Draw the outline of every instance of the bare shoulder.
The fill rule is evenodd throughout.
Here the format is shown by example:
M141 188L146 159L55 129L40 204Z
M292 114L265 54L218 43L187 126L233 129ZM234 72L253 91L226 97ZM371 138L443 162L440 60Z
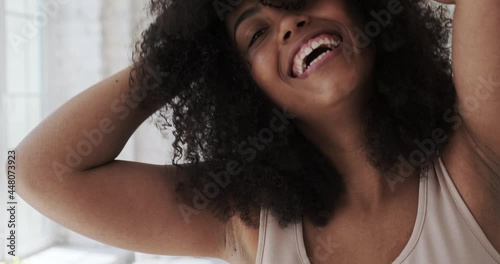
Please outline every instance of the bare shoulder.
M499 253L500 250L500 165L494 156L489 152L486 146L481 146L477 142L466 129L463 127L456 131L450 139L449 143L443 154L443 161L459 193L488 239Z

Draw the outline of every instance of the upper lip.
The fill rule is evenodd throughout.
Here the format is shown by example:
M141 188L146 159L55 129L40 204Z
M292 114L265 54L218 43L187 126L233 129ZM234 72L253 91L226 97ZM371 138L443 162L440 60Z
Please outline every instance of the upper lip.
M289 76L293 76L292 70L294 62L295 57L296 55L304 44L306 44L309 40L322 34L334 34L339 35L343 39L342 33L336 30L332 29L328 30L324 29L318 29L314 30L311 30L307 32L297 41L295 43L292 47L288 57L288 72Z

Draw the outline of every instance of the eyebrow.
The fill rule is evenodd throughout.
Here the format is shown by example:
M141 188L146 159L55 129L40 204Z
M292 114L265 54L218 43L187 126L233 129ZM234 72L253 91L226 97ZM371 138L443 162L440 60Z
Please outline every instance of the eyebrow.
M236 21L233 30L233 38L235 41L236 32L241 23L245 20L258 13L261 9L260 5L256 4L258 5L255 5L251 8L248 9L241 14Z

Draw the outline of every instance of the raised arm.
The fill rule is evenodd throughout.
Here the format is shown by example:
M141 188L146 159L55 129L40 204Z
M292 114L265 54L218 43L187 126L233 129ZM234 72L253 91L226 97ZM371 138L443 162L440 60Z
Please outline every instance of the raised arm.
M488 159L500 164L500 121L499 117L500 111L500 51L499 47L500 37L500 0L482 0L478 1L462 0L442 0L439 2L450 3L455 3L452 46L452 62L454 73L454 79L457 91L460 107L459 111L464 121L464 127L480 145Z
M225 238L227 225L214 218L206 209L186 221L179 209L175 196L175 183L182 174L173 165L165 166L115 160L134 131L153 112L145 112L138 109L134 100L144 98L138 95L125 102L121 101L129 90L129 77L131 70L127 68L80 93L58 109L41 123L15 148L17 164L16 171L17 176L16 191L26 201L43 214L55 221L83 235L113 246L146 253L172 255L201 256L224 258Z

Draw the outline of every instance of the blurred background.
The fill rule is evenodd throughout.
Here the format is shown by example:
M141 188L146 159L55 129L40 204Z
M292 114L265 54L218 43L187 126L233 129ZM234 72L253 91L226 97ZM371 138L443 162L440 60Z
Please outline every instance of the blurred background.
M97 82L131 64L133 46L152 19L147 13L147 0L0 0L0 160L5 161L7 157L7 150L14 147L41 121L69 99ZM162 263L183 264L224 264L222 260L168 256L155 256L122 250L102 244L79 235L57 224L39 213L17 196L17 258L13 258L7 254L7 193L5 172L2 168L0 175L0 263L47 264L129 264L158 264ZM162 136L149 118L134 134L117 159L160 164L170 163L171 142Z

